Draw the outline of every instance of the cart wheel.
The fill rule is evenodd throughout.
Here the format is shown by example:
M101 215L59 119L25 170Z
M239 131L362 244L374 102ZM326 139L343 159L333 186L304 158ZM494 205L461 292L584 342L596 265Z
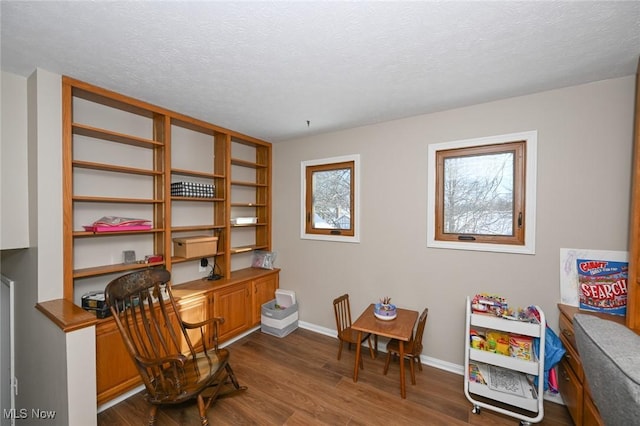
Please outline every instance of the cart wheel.
M532 424L528 421L521 420L520 422L520 426L529 426Z
M480 414L481 410L481 407L477 405L474 405L473 410L472 408L472 413L475 414Z

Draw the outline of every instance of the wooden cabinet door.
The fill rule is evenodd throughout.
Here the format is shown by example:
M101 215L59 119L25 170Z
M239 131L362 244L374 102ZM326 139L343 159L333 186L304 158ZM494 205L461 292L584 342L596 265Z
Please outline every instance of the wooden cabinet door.
M583 407L583 387L582 385L574 373L570 365L564 357L560 362L559 367L559 389L566 406L575 424L580 426L582 423Z
M99 323L96 327L96 370L97 392L97 403L101 404L128 390L132 389L141 383L141 379L137 370L124 344L122 337L113 320L107 320Z
M222 342L246 330L250 327L251 315L249 291L250 281L237 284L214 291L213 295L214 303L213 315L217 317L222 317L226 321L220 326L219 333L219 341Z
M197 323L206 320L208 317L208 300L206 296L202 295L197 296L184 299L179 302L178 307L182 321L190 323ZM196 329L187 330L187 333L194 348L197 351L201 350L203 346L203 338L209 348L209 336L210 330L205 328L204 330ZM180 352L185 353L189 351L188 345L183 336L182 339Z
M604 426L603 422L596 407L590 397L589 398L585 392L584 403L583 422L583 426Z
M261 308L263 304L274 299L275 297L275 292L279 285L279 277L277 273L252 281L252 325L257 325L261 320Z

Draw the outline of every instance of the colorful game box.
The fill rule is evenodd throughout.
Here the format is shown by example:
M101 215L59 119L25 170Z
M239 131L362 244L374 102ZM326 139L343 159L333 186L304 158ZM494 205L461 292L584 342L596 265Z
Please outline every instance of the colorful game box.
M622 316L626 315L627 293L628 262L621 262L585 259L577 259L577 266L579 290L579 308L585 310L605 313Z
M533 359L532 352L533 354L533 339L528 336L523 336L511 334L509 337L510 356L521 359L529 361Z

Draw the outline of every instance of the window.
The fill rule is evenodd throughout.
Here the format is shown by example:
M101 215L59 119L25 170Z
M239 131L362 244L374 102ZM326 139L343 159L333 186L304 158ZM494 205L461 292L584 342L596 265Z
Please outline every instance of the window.
M534 254L535 250L535 193L537 132L522 133L430 145L429 150L429 202L428 247L435 247Z
M301 163L302 197L301 238L349 242L359 242L359 221L358 214L359 192L358 188L359 174L359 155L354 155L311 161L306 161Z

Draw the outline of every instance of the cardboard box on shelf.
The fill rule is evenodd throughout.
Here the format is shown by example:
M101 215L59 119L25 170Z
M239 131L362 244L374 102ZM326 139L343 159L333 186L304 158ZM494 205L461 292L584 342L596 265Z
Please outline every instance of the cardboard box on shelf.
M194 237L173 238L174 248L174 257L190 258L205 257L215 255L217 252L217 247L218 237L208 236L192 236Z

